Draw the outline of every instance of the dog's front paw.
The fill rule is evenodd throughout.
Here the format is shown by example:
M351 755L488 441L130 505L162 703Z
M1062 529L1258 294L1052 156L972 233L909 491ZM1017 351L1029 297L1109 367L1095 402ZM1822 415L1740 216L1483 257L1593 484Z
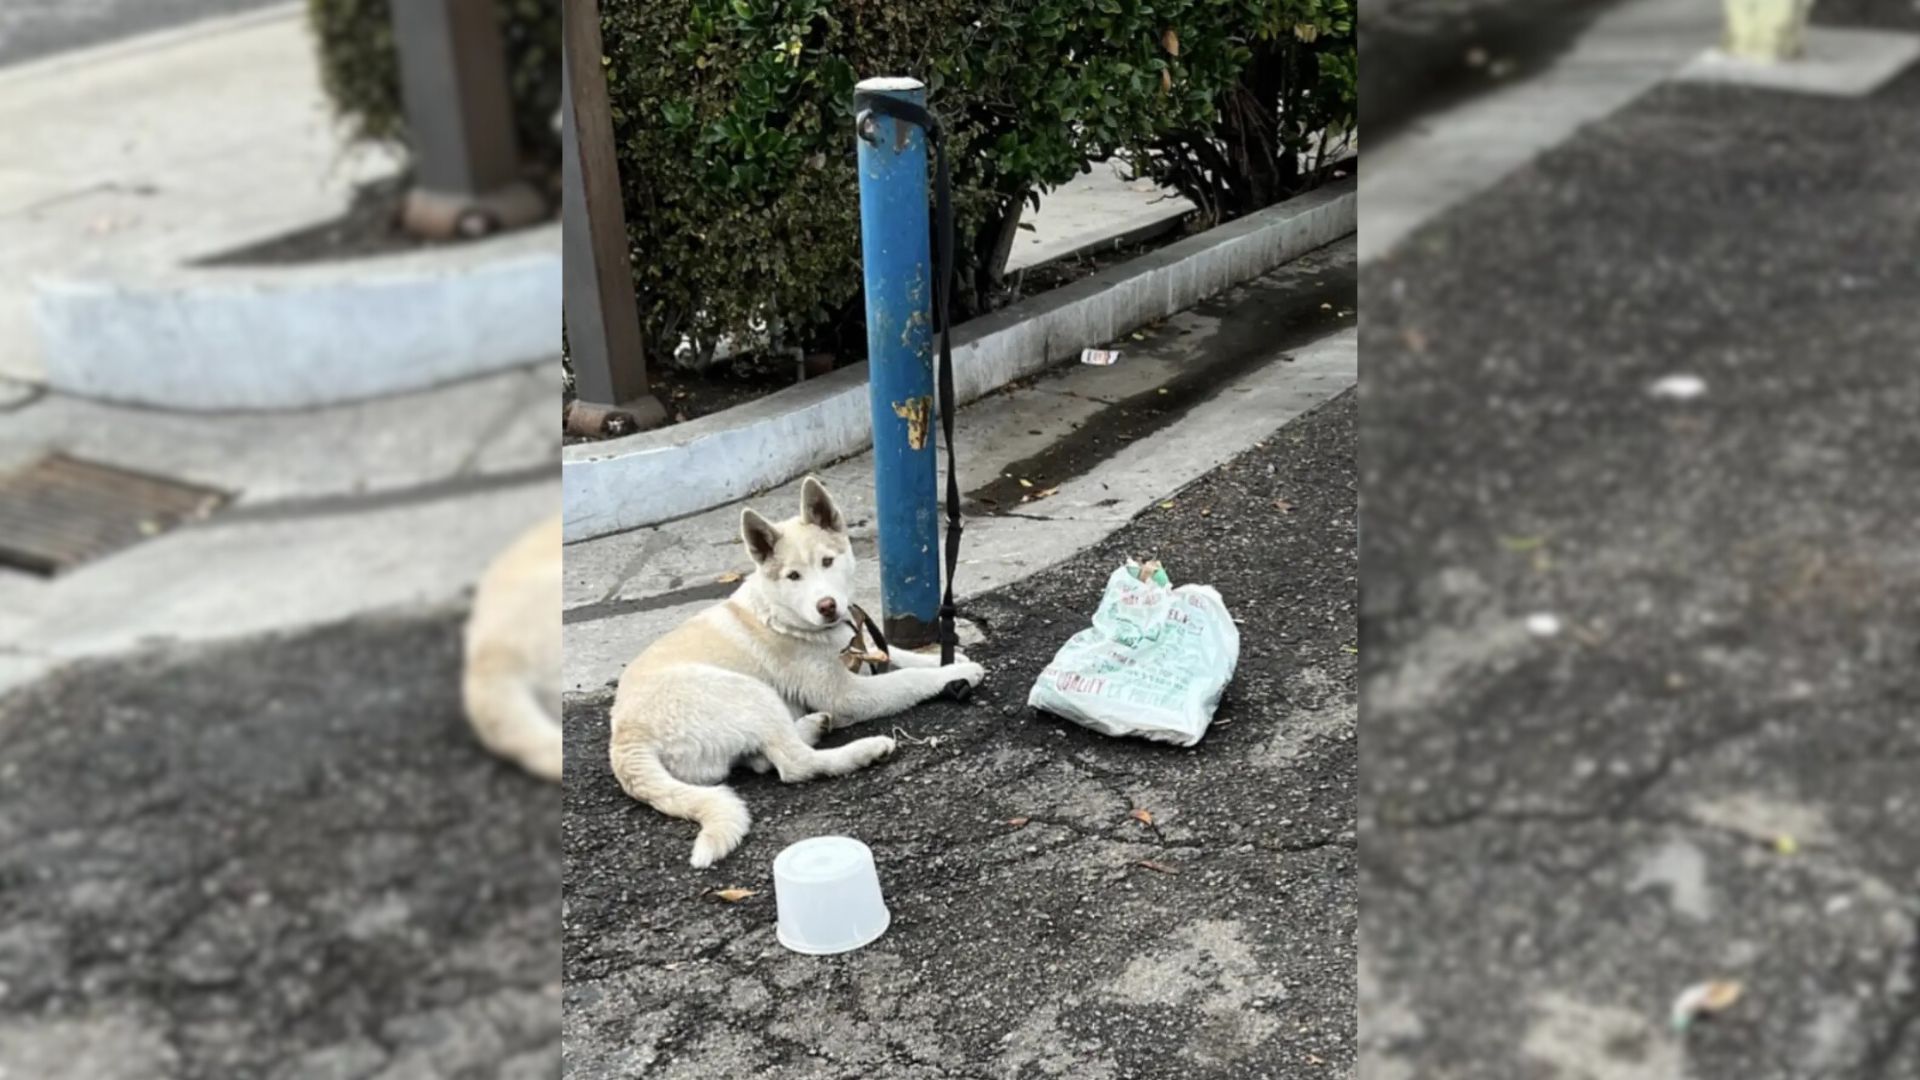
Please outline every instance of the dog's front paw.
M893 738L884 736L873 736L856 740L848 745L857 767L865 767L892 756L896 749L896 742Z
M947 677L948 681L963 680L970 686L977 686L983 681L986 674L984 667L979 663L957 659L955 664L940 668L941 674Z
M809 746L815 746L834 727L832 715L824 712L814 712L801 717L797 722L799 733L803 741Z

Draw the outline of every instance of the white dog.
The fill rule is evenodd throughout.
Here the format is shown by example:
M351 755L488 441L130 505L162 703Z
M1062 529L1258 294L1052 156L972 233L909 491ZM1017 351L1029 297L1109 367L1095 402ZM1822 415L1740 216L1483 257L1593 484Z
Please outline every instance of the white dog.
M628 794L666 814L700 824L691 863L703 869L731 853L746 836L751 820L744 802L722 783L736 762L745 759L757 771L775 770L787 782L849 773L892 754L895 740L882 736L865 737L832 749L815 748L828 729L895 714L938 695L956 679L977 686L985 670L962 656L946 668L936 658L896 649L891 657L896 670L875 675L854 675L839 656L852 637L850 618L854 560L841 514L823 485L811 477L803 485L800 515L776 525L749 508L742 513L742 538L756 568L732 596L653 643L623 672L612 709L610 755L613 772Z
M483 745L544 780L560 782L563 762L563 739L560 719L562 556L560 517L555 516L520 537L491 564L478 584L465 635L465 661L462 690L469 721Z

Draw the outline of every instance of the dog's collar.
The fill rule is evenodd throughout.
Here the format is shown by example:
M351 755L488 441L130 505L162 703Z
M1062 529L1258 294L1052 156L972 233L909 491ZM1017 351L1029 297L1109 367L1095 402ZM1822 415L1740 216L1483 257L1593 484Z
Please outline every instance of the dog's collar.
M811 639L841 627L850 625L850 619L819 626L796 626L785 623L777 618L773 611L756 602L757 597L748 596L744 605L753 617L773 632L802 639Z
M763 620L770 629L793 636L802 637L811 637L820 635L849 624L843 621L819 626L800 627L781 623L769 618Z

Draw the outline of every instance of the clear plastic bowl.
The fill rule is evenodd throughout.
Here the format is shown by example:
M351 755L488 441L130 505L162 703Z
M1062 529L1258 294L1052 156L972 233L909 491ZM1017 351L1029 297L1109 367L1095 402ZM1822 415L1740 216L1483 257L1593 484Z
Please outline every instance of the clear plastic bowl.
M890 913L883 899L872 853L864 843L842 835L805 839L786 848L773 860L777 911L777 938L784 947L803 954L824 955L852 951L877 940L890 925Z

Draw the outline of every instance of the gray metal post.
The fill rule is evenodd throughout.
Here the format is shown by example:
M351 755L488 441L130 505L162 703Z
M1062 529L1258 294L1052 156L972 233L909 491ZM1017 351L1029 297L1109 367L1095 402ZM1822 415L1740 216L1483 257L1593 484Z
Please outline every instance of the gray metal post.
M402 94L417 177L403 214L408 230L433 237L473 236L535 222L549 213L545 200L521 173L504 49L492 0L396 0L391 7L400 67Z
M617 407L632 414L642 430L665 422L665 409L649 392L629 255L629 243L604 72L598 0L568 0L563 47L562 188L563 292L568 343L580 400Z

